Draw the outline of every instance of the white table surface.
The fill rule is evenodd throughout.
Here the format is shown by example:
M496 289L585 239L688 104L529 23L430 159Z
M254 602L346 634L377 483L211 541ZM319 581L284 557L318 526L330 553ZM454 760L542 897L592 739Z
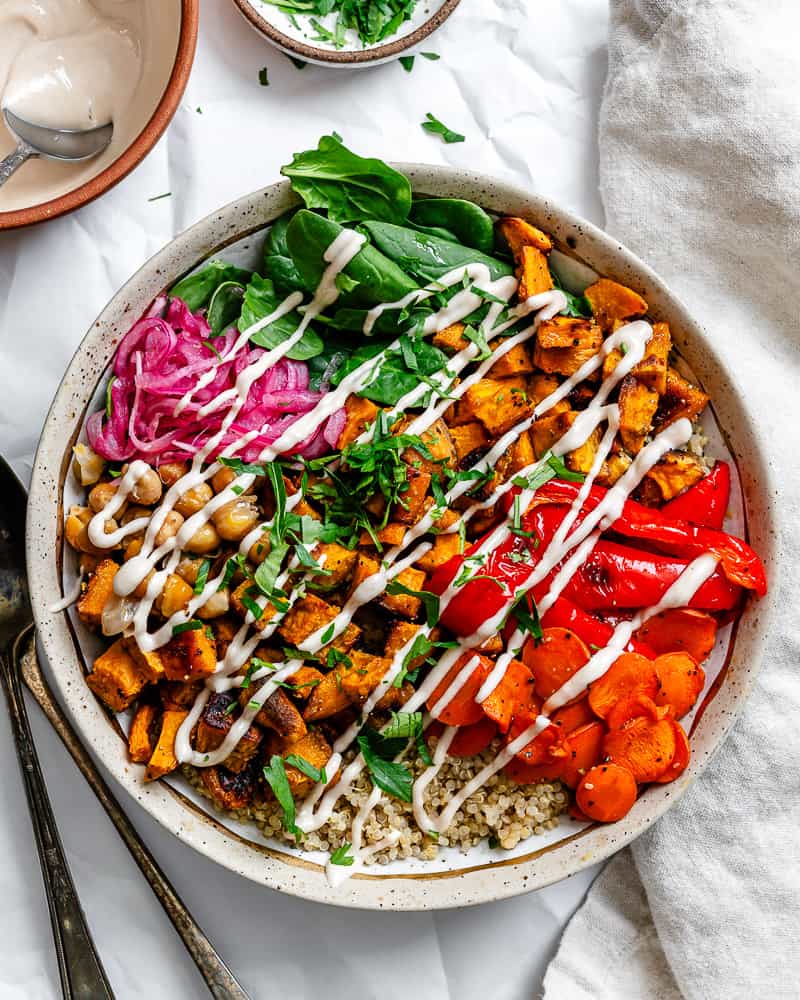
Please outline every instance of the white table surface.
M301 72L249 28L229 0L203 0L198 54L184 100L166 136L138 169L104 198L66 218L0 237L0 449L27 482L41 425L63 370L90 323L118 287L175 233L235 197L274 181L292 152L315 143L319 135L336 128L356 151L389 159L452 163L519 182L602 224L597 186L596 121L606 63L606 0L465 0L443 29L421 47L442 54L439 63L418 58L411 75L396 63L361 71L308 68ZM318 906L254 886L190 851L125 798L131 818L194 914L253 997L332 998L527 1000L538 995L546 962L597 869L545 890L483 907L433 914L376 914ZM76 884L118 998L201 998L207 994L190 960L146 884L56 737L31 703L37 744ZM5 713L0 711L0 913L0 1000L46 1000L60 993L40 873ZM468 137L464 144L447 146L418 127L428 110ZM266 64L271 86L259 86L258 71ZM148 202L168 190L172 197Z

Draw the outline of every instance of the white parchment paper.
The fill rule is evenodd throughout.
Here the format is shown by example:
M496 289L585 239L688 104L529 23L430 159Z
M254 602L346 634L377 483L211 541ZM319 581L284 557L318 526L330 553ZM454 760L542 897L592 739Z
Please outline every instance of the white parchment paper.
M167 134L139 169L105 197L69 217L0 237L0 449L27 482L40 427L66 364L97 313L121 284L173 235L226 201L278 179L279 166L334 128L357 150L389 159L453 163L525 185L602 224L597 188L596 121L606 63L606 2L598 0L464 0L445 26L421 46L442 56L437 63L418 58L410 75L395 63L367 70L298 69L248 27L229 0L203 0L198 54L186 95ZM451 996L464 1000L525 1000L538 995L544 968L565 923L593 877L594 869L550 889L502 903L440 914L366 914L317 906L259 888L197 856L146 816L132 801L123 800L135 824L198 919L255 1000L270 997L440 1000ZM193 965L109 823L34 705L31 711L39 751L80 895L118 998L187 1000L207 995ZM0 715L0 899L0 997L4 1000L49 1000L60 995L46 907L28 818L4 711ZM464 144L446 146L418 126L429 111L466 136ZM270 86L259 86L259 69L268 66Z

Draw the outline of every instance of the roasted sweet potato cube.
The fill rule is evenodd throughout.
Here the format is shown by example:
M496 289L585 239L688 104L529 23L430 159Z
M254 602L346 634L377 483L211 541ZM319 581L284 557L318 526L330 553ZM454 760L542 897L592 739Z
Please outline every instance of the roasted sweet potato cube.
M350 584L350 596L366 579L380 571L380 564L378 560L363 552L359 552L355 569Z
M220 747L234 723L236 717L231 708L237 702L235 697L231 692L220 693L214 692L210 696L195 731L194 744L197 751L201 753L207 753ZM223 762L225 768L234 773L242 771L257 752L264 736L258 726L252 725Z
M277 733L282 737L294 739L299 738L305 734L307 728L299 710L285 690L279 688L271 694L257 714L255 718L256 723ZM288 678L287 683L301 683L307 686L302 689L302 694L305 698L311 694L319 682L315 678L311 680L301 680L296 682ZM246 691L240 694L240 704L246 704L252 694L245 700L242 696Z
M528 397L526 379L516 378L498 380L486 378L480 381L468 389L461 401L465 413L481 422L492 438L500 437L517 424L528 418L533 413L533 403Z
M507 454L509 458L509 462L508 467L505 471L505 478L515 475L534 462L536 457L534 453L532 439L529 431L526 431L517 438L508 450Z
M422 605L419 598L402 593L397 595L384 594L380 599L380 603L388 610L408 618L414 618ZM418 591L424 589L426 576L424 572L409 566L394 578L397 582L412 590Z
M411 622L401 621L393 623L388 633L384 652L384 656L390 660L405 646L414 639L422 626ZM422 664L427 657L423 656L417 658L408 665L411 670Z
M177 732L188 715L188 711L167 709L163 712L160 730L153 753L146 767L144 780L149 782L157 779L169 773L177 768L178 762L175 753L175 740Z
M619 392L619 408L620 418L619 435L625 449L634 456L641 448L646 437L650 432L659 401L658 394L641 383L634 376L629 375L622 380Z
M696 483L704 477L706 470L698 458L688 452L670 451L646 473L637 493L638 499L646 504L659 505L672 499Z
M436 523L436 529L439 533L434 538L433 547L416 561L415 565L426 573L430 573L439 566L449 561L453 557L459 554L461 550L461 541L457 532L449 533L444 530L458 520L458 516L451 509L446 509L441 517Z
M497 654L503 651L505 647L501 635L493 635L478 647L482 653L493 654L491 655Z
M517 296L522 303L532 296L553 289L553 282L548 266L547 258L543 252L535 246L522 245L516 258L517 262L516 275L519 282Z
M143 703L138 706L131 721L128 737L128 747L130 759L137 763L145 763L149 761L154 751L157 738L157 729L161 710L160 706L154 703Z
M566 464L572 471L587 475L592 468L602 436L601 428L595 428L584 443L580 446L566 454L565 459Z
M402 543L408 529L407 525L396 522L390 522L382 528L376 530L375 535L380 543L388 547L393 547ZM359 539L359 544L363 546L374 547L374 542L372 536L365 529L362 533Z
M314 557L325 572L320 574L312 574L312 588L320 590L334 590L346 582L352 574L357 560L357 553L336 543L320 543L314 553Z
M252 803L257 789L258 768L255 760L249 766L236 773L225 766L200 768L200 774L203 784L213 801L222 808L231 811L245 808Z
M450 434L454 444L456 455L459 465L467 458L477 452L484 452L489 448L491 441L482 424L478 421L472 421L450 429Z
M435 333L432 339L433 345L443 351L451 355L459 352L469 346L470 342L463 335L465 328L465 324L458 322L450 325L442 330Z
M372 655L362 651L356 651L351 654L351 666L342 672L340 682L342 691L352 705L361 706L390 668L392 660Z
M454 467L456 458L455 448L446 423L440 417L433 424L418 435L428 452L430 458L415 448L406 448L401 456L405 462L419 469L434 473L441 473L442 465ZM392 433L396 435L404 434L415 418L409 416L402 419L393 427Z
M585 289L584 294L590 304L593 315L604 331L611 329L615 321L622 321L647 314L648 303L637 293L628 287L606 278L602 278Z
M588 360L598 353L602 345L603 339L601 330L596 324L588 320L576 317L557 316L552 319L545 321L539 326L534 353L534 363L545 372L572 375Z
M296 740L287 740L274 736L270 742L270 753L278 754L284 759L291 755L299 757L318 769L325 767L333 752L324 736L319 729L311 729L302 737ZM301 799L308 793L314 784L313 780L291 765L286 764L285 770L293 796ZM332 779L334 775L328 774L327 778Z
M534 421L530 429L530 434L535 457L539 459L559 440L568 432L577 415L574 411L563 411L547 415Z
M87 683L91 690L110 708L115 712L122 712L133 702L148 682L147 678L135 662L125 647L123 640L118 639L102 654L95 660L92 672L87 677Z
M558 377L554 374L536 373L529 378L528 387L528 393L532 400L537 404L550 395L557 389L560 383Z
M393 505L392 514L395 521L409 525L414 525L422 518L425 512L425 503L431 481L431 473L408 465L406 469L406 478L409 488L398 495L398 501Z
M119 568L117 563L110 559L103 559L89 579L86 588L76 604L78 616L88 627L99 628L101 624L103 610L106 604L113 595L113 580Z
M339 610L315 595L309 594L295 603L277 629L280 634L290 645L298 645L319 629L334 620Z
M506 241L512 254L516 258L523 246L531 246L535 247L544 253L548 253L553 247L551 238L544 232L523 219L516 217L505 217L498 222L497 227Z
M315 687L317 687L322 680L324 675L321 671L313 667L303 666L286 678L287 682L292 686L292 692L293 698L301 700L307 701Z
M221 616L213 620L210 624L216 643L218 660L224 660L229 646L231 642L241 627L241 623L227 616Z
M357 439L376 419L379 409L372 401L355 395L350 395L345 402L346 423L337 441L337 447L340 451Z
M230 603L233 610L245 621L251 614L255 619L251 624L258 631L263 631L277 612L274 606L268 601L264 603L263 596L256 585L250 579L246 579L231 594ZM263 603L263 607L257 618L255 618L256 609Z
M522 343L514 346L499 358L490 368L489 373L490 378L502 378L533 373L534 369L530 353L526 344ZM490 346L495 349L503 343L504 338L499 338L492 342Z
M177 634L164 646L159 650L166 678L172 681L188 681L209 676L216 671L217 659L216 646L212 632L207 625L199 629L190 630Z
M660 394L665 393L669 351L671 347L671 337L668 323L654 323L652 335L646 347L643 359L634 366L631 373L643 384ZM602 374L604 381L612 373L623 356L619 348L608 353L604 360Z
M347 708L351 703L343 688L343 679L348 670L347 664L343 662L339 664L326 674L318 685L314 687L303 712L303 719L307 722L314 722L322 720L337 714Z
M607 456L596 479L597 484L608 488L616 483L621 476L625 473L632 463L632 459L626 452L620 452L616 454L612 453Z
M666 390L659 403L654 423L654 432L659 432L680 418L686 418L693 422L705 408L709 400L709 396L698 387L694 385L680 375L673 367L667 371Z
M342 633L329 643L321 648L320 657L323 658L327 655L327 651L332 648L342 652L347 652L355 645L361 634L361 628L351 621Z
M176 709L189 708L195 701L202 685L202 681L178 682L165 681L158 685L157 691L161 698L162 704L165 709Z
M150 682L156 683L163 679L165 675L164 667L159 650L147 651L141 651L134 636L123 639L124 646L134 661Z

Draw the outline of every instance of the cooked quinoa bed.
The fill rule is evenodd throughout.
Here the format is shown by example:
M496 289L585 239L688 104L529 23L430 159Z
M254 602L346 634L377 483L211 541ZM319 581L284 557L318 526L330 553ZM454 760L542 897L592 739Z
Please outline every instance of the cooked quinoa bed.
M415 821L411 804L385 796L371 814L364 828L364 847L379 842L394 828L402 831L401 839L393 846L370 859L382 865L394 860L412 857L431 860L437 857L439 847L458 847L464 852L486 838L497 842L497 846L511 850L528 837L541 834L558 826L558 817L568 806L568 794L560 782L544 782L533 785L518 785L499 772L469 798L456 814L453 825L435 841L420 830ZM304 838L303 847L309 850L332 851L349 841L352 819L373 788L366 769L350 791L340 799L328 822ZM496 744L473 758L448 758L426 790L425 802L430 811L437 812L446 806L454 792L465 785L481 768L494 759L500 747ZM240 821L254 823L265 836L294 844L294 837L284 831L281 823L282 809L275 800L259 803L245 809L226 812L211 798L217 810ZM183 774L204 797L211 799L195 768L184 766ZM419 758L413 765L415 777L426 768ZM352 753L345 756L345 764L354 757Z

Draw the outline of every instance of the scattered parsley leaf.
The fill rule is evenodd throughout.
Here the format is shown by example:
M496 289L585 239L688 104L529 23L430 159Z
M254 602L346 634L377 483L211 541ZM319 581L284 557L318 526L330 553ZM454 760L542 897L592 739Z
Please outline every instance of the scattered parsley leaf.
M412 54L411 56L403 56L399 57L399 61L403 68L406 72L410 73L413 69L415 58Z
M392 711L390 722L383 728L383 736L388 739L401 738L414 739L422 733L422 712L396 712Z
M328 781L325 767L317 768L307 760L295 754L290 754L285 759L285 763L294 767L306 776L316 783L327 784Z
M426 620L429 627L433 627L437 622L439 615L439 596L429 591L419 590L415 590L406 586L396 579L389 582L386 588L386 593L391 596L406 595L418 598L424 604L426 615Z
M264 66L259 70L258 77L259 82L261 86L269 86L268 71L268 67Z
M285 830L293 835L300 841L304 833L295 825L295 804L287 778L283 759L276 754L271 756L270 765L263 767L263 774L283 811L282 822Z
M442 122L436 118L432 113L426 113L426 120L420 123L422 128L427 132L441 136L444 142L448 144L463 142L465 141L465 136L450 129Z
M380 734L366 727L357 737L358 744L374 784L390 795L407 802L412 802L413 775L405 764L387 759L380 754L388 751L382 746Z
M210 560L206 559L200 566L194 586L194 594L197 595L201 594L206 585L211 565Z
M216 460L222 465L232 469L237 476L248 474L259 476L265 475L265 471L264 466L256 464L243 462L241 459L235 458L220 457Z
M200 620L192 619L188 621L174 625L172 629L172 633L173 637L188 631L195 631L203 628L203 624Z
M345 842L330 854L330 863L335 865L350 866L354 864L354 857L349 853L351 846L350 842Z

